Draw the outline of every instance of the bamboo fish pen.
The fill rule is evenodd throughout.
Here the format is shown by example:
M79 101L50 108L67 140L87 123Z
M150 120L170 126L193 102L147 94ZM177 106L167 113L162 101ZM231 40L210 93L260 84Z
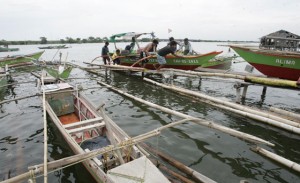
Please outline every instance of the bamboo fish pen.
M98 82L98 83L105 86L109 89L121 94L134 100L149 106L160 110L169 114L171 114L185 119L189 119L193 122L207 127L212 128L231 135L254 143L259 143L266 144L272 146L274 146L274 144L252 135L241 132L224 126L215 123L210 121L208 121L178 112L164 107L158 105L142 99L129 94L121 90L115 88L103 82L99 81Z
M178 87L165 85L146 78L144 78L144 80L161 87L175 91L181 93L188 94L189 96L193 96L201 98L212 102L217 104L216 106L242 115L271 125L297 134L300 134L300 132L299 123L298 123L285 119L269 114L248 108L244 106L237 104L214 98L203 94Z

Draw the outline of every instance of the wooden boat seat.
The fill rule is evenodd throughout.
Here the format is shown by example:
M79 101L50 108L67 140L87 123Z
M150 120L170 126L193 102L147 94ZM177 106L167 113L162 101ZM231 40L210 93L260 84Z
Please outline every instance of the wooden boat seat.
M99 122L97 121L102 121L103 119L102 117L98 117L96 118L90 119L78 122L75 122L68 124L63 125L63 126L65 129L75 127L81 125L86 125L92 123Z
M105 123L103 122L95 124L92 125L89 125L78 128L76 128L68 130L66 128L66 130L69 134L82 132L95 128L104 127L105 125Z

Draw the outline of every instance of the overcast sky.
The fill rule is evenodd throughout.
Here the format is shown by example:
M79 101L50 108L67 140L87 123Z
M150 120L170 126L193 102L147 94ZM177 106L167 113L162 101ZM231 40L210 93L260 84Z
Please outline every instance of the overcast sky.
M0 0L0 39L11 40L38 40L43 36L50 40L64 39L67 37L78 38L86 38L90 36L97 37L108 37L113 34L127 32L149 32L154 31L159 38L167 38L170 36L177 38L183 38L217 40L250 40L257 41L259 37L283 29L291 32L300 35L300 0L187 0L105 0ZM169 28L172 32L168 33Z

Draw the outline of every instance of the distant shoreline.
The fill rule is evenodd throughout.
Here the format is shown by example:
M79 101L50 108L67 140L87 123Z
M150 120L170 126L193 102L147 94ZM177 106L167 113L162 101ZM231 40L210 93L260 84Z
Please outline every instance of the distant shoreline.
M75 40L66 40L60 39L62 40L49 40L42 42L39 39L38 41L32 40L14 41L12 41L0 40L0 45L30 45L57 44L77 44L96 43L103 43L107 40L102 39L100 40L90 40L82 39L84 40L79 39ZM190 39L191 42L220 42L239 43L259 43L259 41L233 41L229 40L225 41L221 40L206 40L194 39ZM138 40L138 42L149 42L152 40L148 39L140 39L142 40ZM166 39L159 39L160 42L167 42L170 40ZM128 40L118 40L115 42L131 42ZM182 42L184 40L182 39L176 39L176 41L178 41Z

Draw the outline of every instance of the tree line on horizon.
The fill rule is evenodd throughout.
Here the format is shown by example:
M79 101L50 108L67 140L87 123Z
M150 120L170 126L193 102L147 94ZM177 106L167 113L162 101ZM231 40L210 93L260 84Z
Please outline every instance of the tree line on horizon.
M43 44L73 44L92 43L105 43L103 42L110 40L106 37L102 37L104 38L89 36L91 37L85 38L76 38L66 37L65 39L55 40L49 40L45 37L40 37L40 40L25 40L15 41L11 41L3 40L5 39L0 40L0 45L24 45ZM234 41L226 40L228 41L216 40L206 40L194 39L190 39L190 41L195 42L257 42L255 41ZM143 38L138 40L140 42L149 42L152 40L149 38ZM119 39L121 40L116 40L116 42L128 42L131 40ZM170 41L167 39L159 39L159 41ZM179 41L182 41L180 38Z

